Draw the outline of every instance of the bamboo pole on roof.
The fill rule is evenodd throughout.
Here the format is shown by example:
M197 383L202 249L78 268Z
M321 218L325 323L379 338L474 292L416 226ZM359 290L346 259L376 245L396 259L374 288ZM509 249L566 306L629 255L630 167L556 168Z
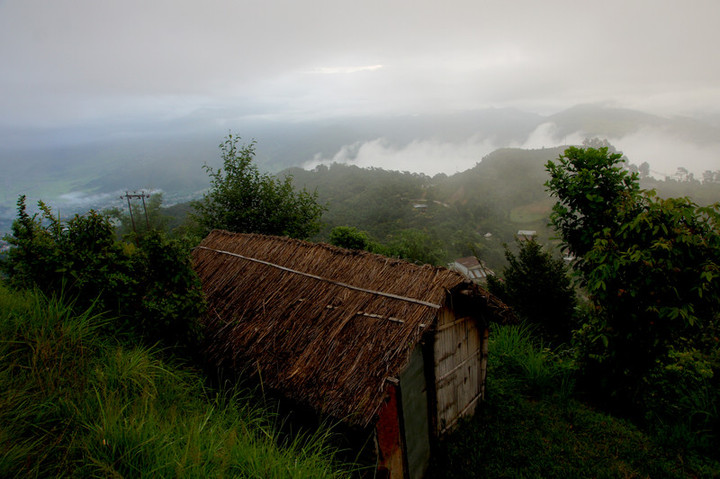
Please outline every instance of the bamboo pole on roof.
M297 274L333 284L343 287L371 294L374 294L404 301L411 302L434 308L439 309L442 305L405 296L363 288L332 280L325 277L307 273L262 260L241 255L227 251L214 249L203 246L197 246L197 248L211 251L232 256L246 260L255 262L280 269L281 270Z

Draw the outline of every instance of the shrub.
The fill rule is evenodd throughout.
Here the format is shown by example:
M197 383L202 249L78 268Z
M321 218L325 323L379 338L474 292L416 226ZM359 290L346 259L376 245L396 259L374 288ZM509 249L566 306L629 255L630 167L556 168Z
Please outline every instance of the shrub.
M658 360L655 367L643 382L642 397L646 409L645 418L657 434L676 444L680 443L688 447L711 450L716 456L720 445L720 379L717 375L720 371L720 351L716 350L709 355L693 348L683 350L670 350L666 357ZM678 443L678 437L683 438Z
M556 346L570 341L572 331L575 327L575 307L577 303L574 290L567 267L562 259L552 257L550 253L543 250L543 246L534 239L516 241L519 250L517 255L513 254L506 245L505 255L509 265L503 269L503 281L493 275L488 278L488 289L513 308L517 314L534 326L536 331L544 341Z
M330 244L344 248L358 250L369 250L371 239L367 233L354 227L344 226L337 226L331 230L329 237Z
M592 394L605 396L614 408L642 417L646 392L657 378L659 364L669 365L670 352L697 350L708 357L716 350L720 316L720 203L702 208L687 198L658 198L654 191L641 191L637 175L628 173L623 167L622 155L610 152L607 148L574 148L569 148L554 162L548 162L546 167L551 177L545 186L557 200L550 219L569 251L577 257L575 264L594 309L577 335L579 352L588 386L594 386Z
M29 215L26 210L25 197L21 196L18 202L18 218L13 225L13 234L6 239L13 246L2 266L8 277L9 284L17 288L38 288L47 295L64 293L73 297L77 308L85 309L93 305L100 311L110 311L119 318L115 323L116 332L122 334L134 332L150 343L161 341L168 345L182 344L190 347L197 339L198 331L197 322L204 307L199 281L191 268L188 245L179 240L166 240L161 233L152 231L141 237L137 246L116 241L113 228L108 218L94 211L74 217L65 223L56 219L49 208L41 202L42 215Z
M304 190L296 191L290 176L281 180L271 175L261 173L254 163L255 151L255 142L245 145L238 144L239 138L230 134L220 146L224 167L214 170L208 166L204 167L210 177L211 187L201 200L192 203L195 212L191 215L199 227L201 235L205 235L212 229L223 229L235 232L281 235L304 239L316 234L320 229L320 218L325 208L317 202L317 193Z

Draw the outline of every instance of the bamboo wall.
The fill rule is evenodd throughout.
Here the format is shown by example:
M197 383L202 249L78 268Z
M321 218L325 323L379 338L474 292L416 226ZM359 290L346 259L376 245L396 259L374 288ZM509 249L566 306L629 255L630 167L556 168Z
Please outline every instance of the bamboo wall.
M434 345L438 434L442 434L449 429L463 416L473 414L481 396L483 375L482 367L483 351L483 331L479 329L478 322L472 317L457 318L450 309L444 308L440 311Z

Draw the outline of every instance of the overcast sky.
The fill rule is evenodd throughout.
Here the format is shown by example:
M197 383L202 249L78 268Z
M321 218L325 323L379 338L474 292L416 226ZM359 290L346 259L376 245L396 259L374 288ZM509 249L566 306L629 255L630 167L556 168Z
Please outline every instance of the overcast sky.
M666 115L708 113L720 111L720 0L488 0L381 0L244 0L167 0L0 0L0 127L50 127L179 118L202 109L222 109L239 115L299 118L368 113L423 113L431 111L510 106L542 113L552 113L581 102L602 102Z

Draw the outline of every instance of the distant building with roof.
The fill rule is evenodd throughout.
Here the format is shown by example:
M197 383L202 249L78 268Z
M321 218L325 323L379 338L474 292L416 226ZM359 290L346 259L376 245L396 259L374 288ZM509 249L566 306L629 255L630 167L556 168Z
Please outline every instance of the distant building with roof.
M533 230L518 230L517 235L518 239L523 240L530 240L534 239L537 235L537 231Z
M488 275L495 274L486 265L473 256L470 256L457 259L448 265L448 269L455 271L461 274L466 278L475 281L485 282Z

